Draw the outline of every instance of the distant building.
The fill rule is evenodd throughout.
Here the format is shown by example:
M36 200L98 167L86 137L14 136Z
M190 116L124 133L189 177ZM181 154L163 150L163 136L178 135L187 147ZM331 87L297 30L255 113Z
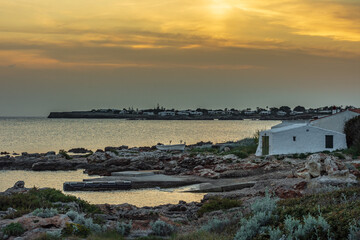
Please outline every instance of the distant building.
M245 113L243 114L248 115L252 115L256 114L256 111L247 110L243 112Z
M283 111L280 111L276 112L276 115L280 116L284 116L288 114L287 113Z
M271 111L270 111L262 110L264 111L260 111L259 114L262 115L270 115L271 113Z
M175 112L171 111L161 111L163 112L159 112L158 115L163 116L175 116Z
M153 112L144 112L141 114L151 116L155 115L155 113Z
M190 115L189 112L185 111L179 111L175 114L185 116L189 116Z

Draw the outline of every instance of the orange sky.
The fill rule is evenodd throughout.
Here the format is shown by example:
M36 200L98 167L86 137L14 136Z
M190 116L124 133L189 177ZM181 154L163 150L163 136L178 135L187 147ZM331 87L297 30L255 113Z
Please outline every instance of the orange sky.
M26 97L9 104L1 101L0 110L6 114L28 113L27 108L40 114L53 109L67 110L106 106L120 107L124 105L153 106L159 101L170 107L195 107L199 105L238 106L249 106L263 102L249 98L247 103L232 90L237 87L242 96L251 97L259 87L268 88L270 103L278 104L289 96L271 97L295 88L302 90L295 102L302 104L301 95L308 94L312 102L318 101L319 91L325 98L326 90L339 95L332 104L355 104L360 101L359 97L351 96L356 88L360 90L360 2L356 0L321 0L317 1L273 0L254 0L250 1L228 0L101 0L31 0L0 0L0 78L3 100L18 93ZM52 102L47 105L40 104L41 98L31 103L31 94L26 93L27 85L32 86L35 92L58 88L60 97L64 85L70 84L75 88L68 92L69 103L51 95ZM80 93L85 84L91 93L100 88L105 100L93 101ZM176 81L192 84L192 94L186 93L187 89ZM182 96L200 94L181 104ZM145 99L133 99L135 93L140 93ZM330 101L322 97L317 104L324 104ZM115 93L107 94L118 88L121 98ZM220 94L217 100L213 96L214 91ZM110 89L100 86L104 82ZM178 92L172 94L175 85ZM153 92L148 93L149 85ZM303 105L312 103L305 101Z

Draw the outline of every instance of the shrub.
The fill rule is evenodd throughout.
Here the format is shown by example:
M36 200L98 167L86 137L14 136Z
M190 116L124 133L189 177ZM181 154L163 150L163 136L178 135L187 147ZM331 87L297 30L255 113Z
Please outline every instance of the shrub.
M247 158L249 156L246 152L240 151L237 151L233 152L233 154L242 159Z
M226 227L230 225L231 221L228 219L222 219L214 218L210 220L206 224L201 227L201 230L205 231L210 232L222 233Z
M20 223L10 223L9 225L5 226L2 230L3 233L8 236L20 236L26 231Z
M29 191L25 193L16 193L11 195L5 196L0 196L0 211L5 211L10 207L26 213L32 212L38 208L48 208L55 207L54 202L61 202L65 203L74 202L78 204L81 210L87 213L101 213L100 209L95 205L89 204L88 202L79 199L74 196L67 195L63 194L60 190L52 189L38 189L34 188Z
M210 199L202 205L198 212L199 216L201 216L205 213L214 211L219 210L224 210L242 206L242 202L239 200L232 199L226 198L215 197Z
M272 212L276 209L276 203L278 199L269 197L271 196L267 191L264 197L257 200L251 205L251 209L253 214L253 216L248 219L241 219L241 226L239 230L236 234L234 240L248 240L252 239L261 232L265 230L265 226L270 220L272 216Z
M336 152L333 154L336 158L337 157L342 160L346 159L345 158L345 156L343 154Z
M316 235L317 237L322 232L323 235L326 235L330 227L326 220L321 216L320 215L317 219L309 215L306 217L304 217L304 224L302 224L299 220L292 218L294 217L289 216L286 218L284 223L286 232L289 239L312 239L312 237Z
M355 117L346 122L344 128L344 132L346 135L346 139L348 147L353 147L351 146L355 145L360 142L360 116L356 116L358 117Z
M58 214L58 213L57 209L52 208L48 209L49 208L41 209L43 208L39 208L35 209L32 213L32 215L37 216L43 218L49 218L54 216Z
M92 232L96 232L97 233L102 232L102 229L100 225L98 224L93 223L93 219L91 218L87 218L82 214L78 214L73 221L74 223L78 224L83 225Z
M155 221L157 222L151 223L151 228L153 232L154 235L159 236L169 236L174 233L176 232L176 227L165 222L160 220Z
M59 150L59 154L63 157L68 160L72 159L72 157L64 150Z
M69 210L71 211L66 212L66 214L73 222L79 215L79 213L73 210Z
M61 239L61 230L53 230L55 231L50 231L46 232L46 236L50 239L55 239L53 240L57 239Z
M66 223L64 230L63 228L63 233L65 236L69 236L73 235L81 237L86 237L90 234L90 230L84 226L80 224L72 223Z
M349 230L348 240L356 240L360 239L360 229L359 222L358 224L355 220L354 222L355 223L350 225Z
M116 230L119 234L123 236L127 236L130 232L132 227L132 221L128 222L130 223L120 222L118 222L116 226Z

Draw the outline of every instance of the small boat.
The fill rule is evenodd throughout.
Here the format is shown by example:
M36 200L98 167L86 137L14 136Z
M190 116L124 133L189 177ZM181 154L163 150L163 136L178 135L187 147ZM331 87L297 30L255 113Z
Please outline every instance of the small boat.
M64 191L98 191L119 190L127 190L131 189L131 185L132 185L131 181L100 181L94 182L96 181L92 182L64 182L63 187Z
M185 146L187 145L184 144L175 144L171 145L156 145L156 147L158 150L165 151L183 151L185 150Z

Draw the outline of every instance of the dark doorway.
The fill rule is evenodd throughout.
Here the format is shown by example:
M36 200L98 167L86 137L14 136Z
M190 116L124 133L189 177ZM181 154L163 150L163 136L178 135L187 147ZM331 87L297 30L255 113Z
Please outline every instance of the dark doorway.
M262 155L268 155L269 153L269 136L262 136Z
M333 148L333 135L326 135L325 138L325 147L328 148Z

